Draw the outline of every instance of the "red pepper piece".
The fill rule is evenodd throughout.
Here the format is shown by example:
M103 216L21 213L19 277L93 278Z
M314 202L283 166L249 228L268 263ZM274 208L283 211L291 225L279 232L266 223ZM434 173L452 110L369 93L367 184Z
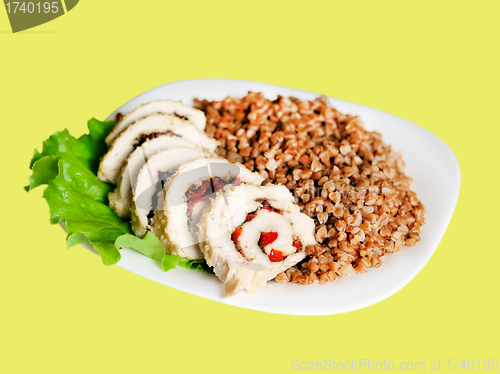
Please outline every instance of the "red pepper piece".
M267 201L265 201L262 209L267 209L265 210L273 211L271 207L269 205Z
M269 232L262 232L259 241L259 243L264 247L269 244L273 243L278 237L278 233L273 231Z
M232 184L236 186L242 185L241 184L242 182L240 178L239 177L235 179Z
M292 246L293 246L297 249L297 253L298 252L302 251L302 245L300 241L298 240L294 240L292 244Z
M271 262L280 262L284 260L284 257L282 252L274 249L272 249L270 253L269 258Z
M186 195L189 200L196 200L203 196L208 188L209 184L207 181L204 181L200 187L196 190L187 192Z
M221 190L222 190L226 183L219 178L210 178L211 192L211 193L215 193Z
M225 184L217 180L214 180L214 184L215 190L214 192L218 192L218 191L222 190Z
M242 229L240 228L236 228L231 235L231 240L236 243L238 240L242 232Z
M281 214L281 212L280 212L272 207L271 207L267 201L265 201L262 209L265 209L269 211Z
M210 185L209 181L204 181L200 187L196 190L192 191L188 191L185 195L188 201L188 209L191 211L198 201L199 202L206 193L207 190Z
M250 221L254 218L255 218L257 214L255 212L253 213L248 213L246 217L246 221Z

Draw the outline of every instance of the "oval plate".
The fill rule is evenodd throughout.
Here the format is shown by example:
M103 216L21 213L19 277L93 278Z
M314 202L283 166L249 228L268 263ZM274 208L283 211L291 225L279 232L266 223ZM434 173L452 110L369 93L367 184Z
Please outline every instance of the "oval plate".
M380 132L385 142L392 145L396 151L402 151L407 173L414 181L412 187L426 208L426 222L421 231L421 241L411 248L405 246L397 254L389 254L383 257L383 266L378 269L370 269L364 274L356 274L325 285L316 284L307 286L269 282L253 295L243 291L229 299L222 296L222 284L215 276L180 268L164 273L158 263L128 248L122 248L122 258L117 266L167 286L202 297L235 306L266 312L299 315L330 315L359 309L376 303L394 294L412 280L425 265L433 254L445 232L453 213L458 198L460 185L460 169L456 158L451 150L444 142L427 130L411 122L369 107L329 97L331 104L342 113L359 115L366 129ZM194 99L220 100L228 96L243 97L250 91L263 93L266 98L275 99L277 95L297 97L302 100L312 100L320 95L315 93L251 81L224 79L196 79L169 83L150 90L129 101L110 115L108 119L113 119L117 112L126 113L143 103L160 99L175 99L192 106Z

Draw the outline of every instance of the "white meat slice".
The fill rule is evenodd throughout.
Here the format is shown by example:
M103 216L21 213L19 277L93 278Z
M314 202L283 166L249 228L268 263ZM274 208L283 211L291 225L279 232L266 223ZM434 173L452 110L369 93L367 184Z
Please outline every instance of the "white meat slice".
M178 147L160 151L151 156L140 170L133 191L132 205L131 209L132 227L135 234L139 237L143 237L151 228L148 216L150 212L158 209L158 197L156 194L158 187L158 183L165 183L165 179L176 172L180 165L186 162L209 156L209 154L205 154L198 149L183 147ZM159 173L165 173L162 177L162 181L159 180ZM160 185L159 191L163 190Z
M130 125L140 119L156 113L170 114L185 118L200 130L204 130L206 122L205 114L202 111L173 100L158 100L141 105L121 118L112 131L106 138L106 142L109 146L114 139Z
M116 213L120 218L129 218L132 198L132 190L135 186L137 177L140 170L150 156L162 150L178 147L196 148L197 146L174 133L162 135L147 141L133 151L128 158L126 165L124 166L117 182L117 186L115 190L108 194L109 205Z
M160 209L155 212L154 225L154 231L167 252L191 259L202 258L203 256L199 248L197 225L203 209L216 194L210 186L204 198L196 201L188 201L186 195L188 191L202 187L204 183L210 183L210 178L223 180L226 185L223 189L229 189L233 184L246 183L260 185L264 178L257 173L250 171L240 164L231 164L227 160L215 157L192 161L181 165L176 173L170 177L164 187L164 200L160 202ZM189 204L192 210L188 209Z
M242 289L253 293L269 280L305 258L305 248L316 243L314 235L315 226L313 220L301 212L292 195L285 186L279 185L258 186L242 185L219 194L204 212L199 224L199 236L200 246L208 265L213 267L216 275L224 284L225 297L234 295ZM279 235L272 243L265 245L260 241L262 233L271 233ZM264 201L279 212L262 209ZM271 251L278 251L283 255L277 258ZM255 212L255 217L247 219L247 214ZM297 241L301 242L299 247L292 245Z
M216 140L207 136L204 132L200 131L188 122L171 115L163 114L154 114L141 119L131 125L116 138L109 150L102 160L98 172L98 178L108 183L116 184L121 171L125 164L128 157L138 145L138 141L142 136L172 132L181 136L187 140L209 151L214 151L218 144Z

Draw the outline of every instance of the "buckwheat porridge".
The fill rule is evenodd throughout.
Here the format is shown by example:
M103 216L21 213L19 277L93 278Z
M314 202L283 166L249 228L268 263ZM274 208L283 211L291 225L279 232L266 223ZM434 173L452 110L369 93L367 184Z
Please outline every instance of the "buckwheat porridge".
M355 273L365 273L369 267L379 268L382 264L381 258L386 254L397 252L404 246L414 246L420 239L420 228L424 223L424 207L410 187L412 180L404 172L404 163L401 155L384 143L379 133L365 130L358 117L341 113L330 105L326 97L320 97L312 101L281 97L271 101L259 93L250 92L247 96L240 98L229 97L221 101L195 100L195 107L203 111L207 119L205 132L221 142L216 152L230 162L241 162L251 171L256 171L265 179L262 185L273 184L284 184L292 193L301 211L314 220L317 244L306 248L307 258L276 276L275 281L311 284L317 281L322 284L334 281L337 276L343 277Z

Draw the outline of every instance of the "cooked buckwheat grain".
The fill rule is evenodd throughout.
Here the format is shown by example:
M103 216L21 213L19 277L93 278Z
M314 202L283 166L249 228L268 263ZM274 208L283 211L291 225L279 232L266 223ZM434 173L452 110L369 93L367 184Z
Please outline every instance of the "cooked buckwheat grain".
M264 184L274 183L286 185L293 194L302 211L315 220L317 245L309 249L305 260L276 277L275 281L308 284L318 282L324 284L351 274L366 272L369 267L381 267L381 259L385 254L399 251L403 245L414 246L420 239L420 228L424 223L424 207L410 187L412 180L404 174L404 165L401 155L382 141L381 134L365 130L358 117L340 113L329 104L326 97L320 97L312 101L306 101L278 96L274 101L268 100L260 93L249 92L247 96L240 98L229 97L221 101L195 100L195 106L204 111L207 117L206 132L222 142L217 153L232 162L240 162L253 171L258 171L265 179Z

